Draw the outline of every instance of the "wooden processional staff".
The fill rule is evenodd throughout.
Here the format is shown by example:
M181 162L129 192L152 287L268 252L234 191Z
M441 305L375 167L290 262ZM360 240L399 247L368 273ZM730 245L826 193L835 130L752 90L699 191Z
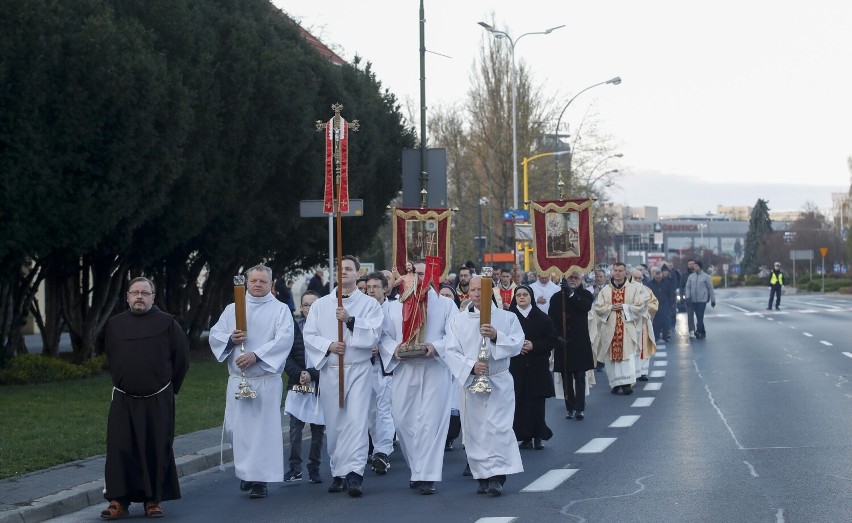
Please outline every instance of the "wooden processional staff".
M336 266L338 307L343 307L342 280L342 218L341 213L349 212L348 177L348 134L349 130L356 132L359 128L359 120L347 121L340 116L343 104L335 103L331 107L335 114L328 122L316 121L316 131L324 132L326 145L325 169L324 206L323 213L334 214L336 218L336 247L337 261ZM344 354L338 354L339 381L338 379L339 408L344 408ZM338 341L343 343L343 322L338 321Z

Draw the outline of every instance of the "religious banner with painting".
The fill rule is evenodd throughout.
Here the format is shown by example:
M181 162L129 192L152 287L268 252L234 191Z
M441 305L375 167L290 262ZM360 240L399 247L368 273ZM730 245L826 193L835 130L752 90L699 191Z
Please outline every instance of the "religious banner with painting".
M590 199L535 201L530 202L530 215L534 238L534 255L531 263L537 272L558 272L560 276L572 270L590 271L594 264L594 237L592 211L594 200Z
M393 213L393 252L392 263L402 275L407 261L416 261L427 262L427 256L440 258L439 267L427 267L427 271L437 276L439 281L435 281L435 285L445 280L449 270L447 260L450 247L450 226L452 213L451 209L406 208L394 208Z

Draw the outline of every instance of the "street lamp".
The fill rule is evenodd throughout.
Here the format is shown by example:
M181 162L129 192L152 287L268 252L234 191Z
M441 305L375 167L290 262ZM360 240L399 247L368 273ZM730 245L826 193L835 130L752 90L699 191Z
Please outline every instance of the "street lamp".
M498 30L489 24L482 22L477 23L488 31L496 38L505 38L509 41L512 61L510 74L511 80L512 127L513 149L513 210L518 209L518 182L517 131L516 104L516 85L515 62L515 48L520 39L528 35L545 34L549 34L553 31L566 26L564 24L547 29L543 31L523 33L514 40L506 31Z
M528 208L528 203L529 199L528 192L528 170L529 162L542 157L553 156L561 156L569 153L569 151L560 151L556 152L549 152L536 155L528 158L526 157L522 158L523 172L523 187L524 209Z
M563 115L573 101L581 94L597 86L610 84L615 85L619 85L622 81L619 75L608 80L591 85L583 89L576 94L569 100L560 113L559 118L558 116L555 132L556 145L558 145L559 139L559 129ZM554 159L554 170L558 170L558 159ZM569 156L569 169L568 174L569 180L571 175L570 160Z
M589 173L589 177L591 180L592 175L600 165L609 160L615 158L621 158L624 156L623 153L618 153L606 157L596 163Z

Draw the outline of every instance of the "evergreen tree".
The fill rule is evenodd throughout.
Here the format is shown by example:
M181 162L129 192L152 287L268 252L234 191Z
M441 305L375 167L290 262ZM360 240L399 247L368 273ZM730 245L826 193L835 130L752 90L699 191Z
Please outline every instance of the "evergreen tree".
M758 199L751 213L742 263L742 274L746 275L753 274L757 274L765 253L765 247L767 240L772 232L772 225L767 204L763 199Z

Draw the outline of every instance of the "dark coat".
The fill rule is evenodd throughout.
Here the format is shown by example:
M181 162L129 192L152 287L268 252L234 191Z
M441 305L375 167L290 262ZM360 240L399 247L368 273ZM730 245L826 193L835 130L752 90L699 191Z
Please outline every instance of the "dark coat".
M671 314L676 304L675 289L671 279L663 278L659 281L653 278L648 286L652 291L659 302L659 306L657 314Z
M559 345L554 354L554 371L562 373L566 370L571 371L585 371L595 368L595 364L588 327L588 314L591 309L594 298L591 292L581 286L568 296L564 288L551 297L548 314L559 336L563 337L563 317L565 321L565 343ZM564 309L568 316L563 315L563 300L565 305Z
M294 340L292 348L286 360L284 370L288 377L288 387L294 385L299 385L301 371L307 371L310 375L312 381L319 383L319 371L312 367L307 369L305 357L305 351L302 332L303 322L294 322Z
M532 350L528 353L515 356L510 359L510 372L513 377L516 396L524 396L542 398L555 397L555 390L549 366L550 353L559 343L557 334L549 317L532 303L532 309L526 318L522 315L513 301L509 311L516 313L525 335L525 339L532 342Z

